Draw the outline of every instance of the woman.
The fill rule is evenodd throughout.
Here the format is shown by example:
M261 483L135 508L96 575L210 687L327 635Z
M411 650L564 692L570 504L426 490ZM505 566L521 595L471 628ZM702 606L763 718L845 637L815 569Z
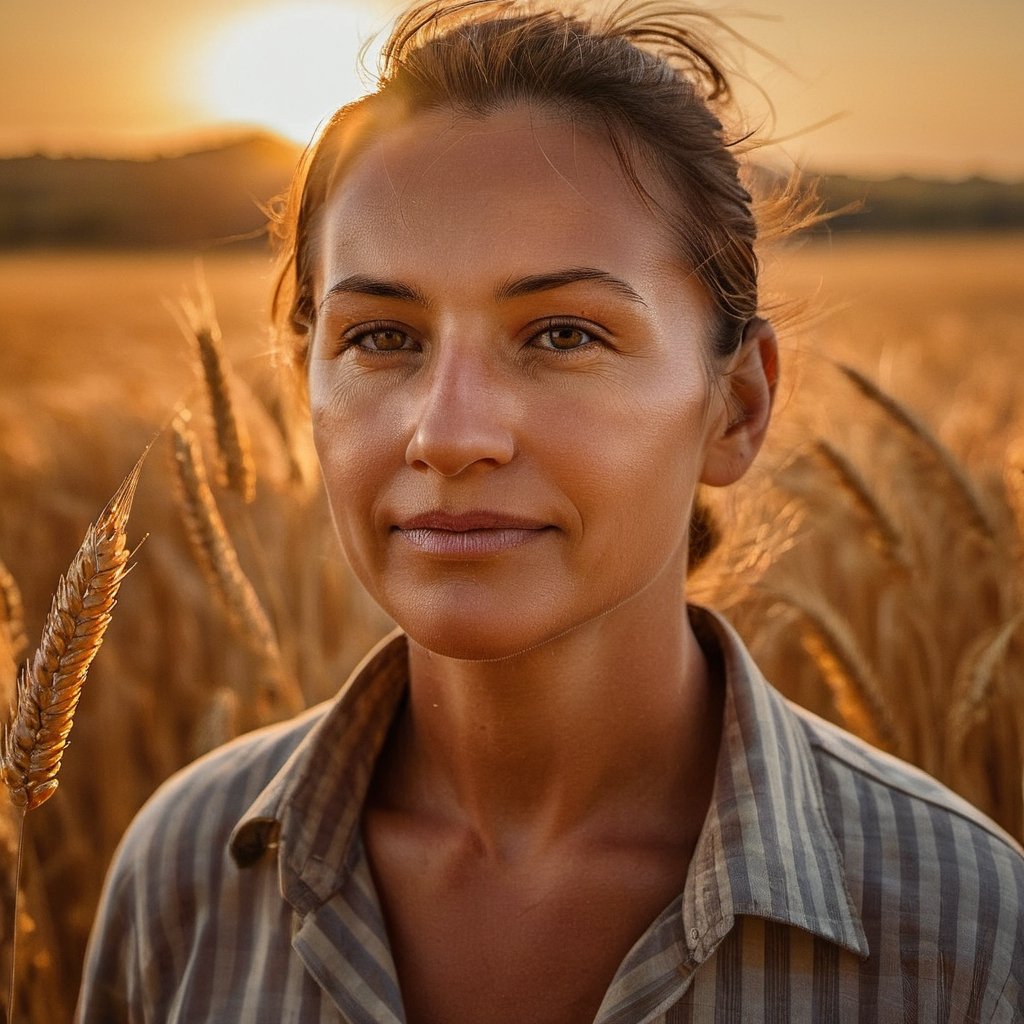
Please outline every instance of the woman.
M308 389L315 439L338 532L357 575L401 629L370 655L331 706L229 745L168 783L135 821L112 870L90 949L79 1014L82 1021L578 1022L1012 1020L1024 1012L1024 860L1010 838L932 780L788 705L767 685L726 622L681 600L696 487L732 484L751 464L766 433L778 371L776 336L758 308L755 217L713 108L728 98L727 83L687 17L657 6L619 10L604 23L492 4L451 4L410 11L388 44L380 90L334 116L308 159L285 220L286 267L279 293Z

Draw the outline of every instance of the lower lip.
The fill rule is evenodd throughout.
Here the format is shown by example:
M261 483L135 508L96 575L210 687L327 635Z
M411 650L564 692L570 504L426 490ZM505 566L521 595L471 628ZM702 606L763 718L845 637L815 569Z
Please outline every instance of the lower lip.
M551 528L546 527L538 529L508 528L481 529L462 531L451 531L423 528L397 529L396 533L407 543L422 552L433 556L466 559L487 557L527 545L547 535Z

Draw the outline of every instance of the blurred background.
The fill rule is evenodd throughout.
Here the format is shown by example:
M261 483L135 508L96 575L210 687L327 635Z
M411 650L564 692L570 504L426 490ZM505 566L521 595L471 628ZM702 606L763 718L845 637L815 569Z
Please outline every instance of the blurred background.
M295 153L339 104L364 93L376 63L372 42L396 10L367 3L180 0L142 5L116 0L87 5L53 0L39 5L5 4L0 12L0 153L9 158L0 178L0 244L180 244L189 236L209 243L245 220L236 187L241 182L257 197L285 181ZM830 176L825 192L838 203L851 194L872 196L858 228L988 227L1022 223L1019 180L1024 177L1024 134L1018 128L1024 73L1014 47L1024 32L1024 7L1016 0L987 0L971 7L952 0L907 0L829 7L806 0L755 0L739 9L714 9L750 46L733 46L747 126L784 141L761 152L760 161ZM174 167L125 168L115 158L180 158ZM231 139L235 147L191 164L181 157L222 147ZM359 48L372 44L360 76ZM188 195L194 226L179 207Z
M355 71L359 46L385 25L396 8L364 2L221 0L160 0L144 6L121 0L84 5L67 0L50 0L42 5L5 4L0 12L0 64L6 81L0 115L0 146L9 153L142 153L167 147L169 136L186 145L197 131L216 133L226 121L259 126L304 144L322 118L364 90ZM1024 10L1017 0L986 0L970 6L951 0L869 0L857 5L824 5L807 0L752 0L734 8L712 8L774 61L750 51L743 60L746 72L771 95L777 110L776 134L789 135L836 116L836 122L802 136L787 147L804 163L819 171L882 175L903 173L958 178L979 174L1007 180L1024 176L1024 137L1019 129L1019 102L1024 84L1017 43L1024 33Z
M346 571L323 505L302 421L288 416L266 322L272 275L262 206L286 186L302 148L334 108L366 91L376 60L372 45L360 78L359 47L389 22L393 8L349 3L236 0L53 0L0 6L0 702L11 695L17 663L35 648L55 586L86 530L147 443L152 442L129 531L133 543L147 535L86 688L56 796L29 816L19 931L19 1003L33 1022L69 1019L89 927L110 854L135 810L164 777L218 742L332 694L360 655L388 626ZM1024 745L1023 449L1024 289L1023 4L1018 0L869 0L843 6L806 0L752 0L717 14L750 45L733 45L747 125L782 141L750 154L759 167L816 178L827 208L860 205L809 236L763 252L765 306L778 314L785 345L784 382L770 448L739 488L712 496L723 542L691 581L690 595L729 612L773 682L795 699L938 775L1019 837L1024 835L1021 750ZM170 451L168 422L188 407L235 573L232 593L195 540L195 514ZM255 497L235 493L217 474L216 405L198 365L203 331L218 347L233 417L255 468ZM14 815L0 812L0 980L13 936ZM255 606L275 636L271 645L251 643ZM199 307L182 330L182 299Z

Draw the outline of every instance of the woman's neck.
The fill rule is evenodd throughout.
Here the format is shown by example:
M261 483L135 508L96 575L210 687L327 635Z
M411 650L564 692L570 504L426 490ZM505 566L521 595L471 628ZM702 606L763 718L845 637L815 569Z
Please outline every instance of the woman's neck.
M532 651L497 662L467 662L441 657L410 643L410 701L393 734L377 788L389 805L469 832L487 856L505 859L536 855L569 839L590 842L690 842L703 821L712 782L721 722L721 688L712 684L705 659L680 602L677 613L652 615L642 600L637 608L599 619Z

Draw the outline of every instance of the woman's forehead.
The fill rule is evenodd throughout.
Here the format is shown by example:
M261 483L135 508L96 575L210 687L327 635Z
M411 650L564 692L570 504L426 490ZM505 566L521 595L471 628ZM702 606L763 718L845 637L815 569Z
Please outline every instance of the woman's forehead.
M573 265L653 263L673 258L671 237L662 220L628 180L609 141L564 115L530 107L519 107L480 117L438 111L424 114L380 136L361 153L341 177L323 211L320 236L321 265L338 259L384 261L418 257L471 267L495 263L502 254L528 256L532 250Z

